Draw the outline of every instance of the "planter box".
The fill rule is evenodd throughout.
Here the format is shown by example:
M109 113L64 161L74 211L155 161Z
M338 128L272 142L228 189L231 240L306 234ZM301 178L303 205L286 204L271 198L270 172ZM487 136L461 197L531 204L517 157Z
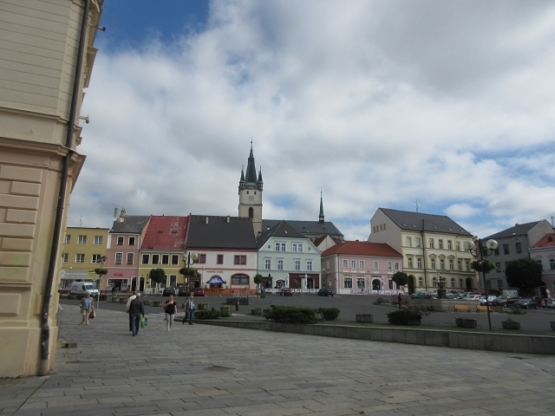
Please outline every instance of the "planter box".
M477 321L476 319L462 318L456 318L456 325L457 327L468 328L476 328L477 326Z
M254 308L251 310L251 314L254 315L261 316L262 314L262 308Z
M356 314L356 322L361 323L373 323L373 315L371 314Z
M266 318L268 317L271 311L271 309L263 309L262 311L262 315Z
M115 303L119 302L119 298L114 296L111 298L112 302L117 302Z
M122 303L127 303L127 300L129 299L125 298L119 298L119 302Z
M150 306L152 303L152 301L147 299L145 299L144 301L143 299L143 304L146 306Z
M220 307L220 312L222 312L226 313L231 314L231 306L229 305L224 305Z
M208 303L202 302L204 303L199 303L197 304L198 310L208 310Z
M152 303L154 307L158 307L161 306L162 302L159 300L154 300L156 301L152 301L154 302Z
M520 322L510 321L502 321L502 325L503 329L514 330L519 330L520 328Z

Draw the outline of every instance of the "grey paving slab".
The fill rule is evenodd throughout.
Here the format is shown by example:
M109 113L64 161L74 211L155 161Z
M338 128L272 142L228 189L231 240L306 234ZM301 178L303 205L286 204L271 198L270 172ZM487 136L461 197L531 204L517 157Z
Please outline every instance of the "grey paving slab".
M413 416L430 415L464 416L497 415L553 415L555 407L555 357L451 349L245 330L204 325L178 326L170 333L166 333L162 316L150 316L148 329L141 330L137 337L132 337L127 328L127 317L124 312L103 310L88 328L65 319L60 335L68 341L77 343L77 349L58 349L55 370L50 376L0 381L0 415L198 415L352 415L359 414ZM76 306L64 305L64 314L79 314Z

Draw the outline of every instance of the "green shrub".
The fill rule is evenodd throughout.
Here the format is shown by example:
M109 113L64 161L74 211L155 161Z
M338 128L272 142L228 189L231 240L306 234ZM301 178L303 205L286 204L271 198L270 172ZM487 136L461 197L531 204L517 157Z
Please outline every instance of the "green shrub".
M526 314L526 311L521 308L514 308L509 312L506 313L517 315L522 315Z
M377 297L379 298L372 303L375 305L389 304L389 302L387 300L380 297Z
M388 318L390 324L397 325L410 325L414 321L420 321L423 315L422 311L416 310L404 309L400 309L387 314Z
M316 310L307 307L285 306L281 306L271 305L271 309L268 314L265 314L265 318L276 322L302 324L312 324L317 323L321 320L316 315Z
M330 308L323 308L321 307L316 310L319 315L325 320L328 321L332 321L336 319L337 319L338 315L339 315L340 311L339 309L334 307Z
M231 316L227 313L223 313L215 310L199 310L194 313L194 317L197 319L216 319L222 317L222 318Z

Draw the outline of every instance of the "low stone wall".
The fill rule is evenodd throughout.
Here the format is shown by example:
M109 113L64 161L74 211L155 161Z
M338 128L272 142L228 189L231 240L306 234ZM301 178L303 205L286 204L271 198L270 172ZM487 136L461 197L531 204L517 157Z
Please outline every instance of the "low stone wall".
M420 345L515 353L542 354L555 354L555 337L537 335L501 334L484 333L461 331L414 328L363 327L359 326L314 324L316 325L285 324L269 321L204 320L196 323L247 329L271 331L341 338L402 343Z

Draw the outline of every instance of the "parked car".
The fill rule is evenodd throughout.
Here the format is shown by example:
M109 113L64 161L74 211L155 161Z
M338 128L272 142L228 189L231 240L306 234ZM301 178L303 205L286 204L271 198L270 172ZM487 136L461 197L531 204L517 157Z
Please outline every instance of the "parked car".
M292 290L289 288L281 288L280 292L280 296L292 296L293 294Z
M492 302L494 306L512 306L518 299L518 298L507 295L502 295L498 297Z
M320 296L332 296L332 298L334 294L332 290L328 288L322 288L316 293Z
M190 291L188 287L184 286L180 286L178 289L177 297L178 296L188 296L190 295Z
M488 302L487 302L489 305L493 305L493 302L496 298L496 296L492 295L488 295ZM481 295L479 301L480 299L480 305L482 306L486 306L486 298L485 295Z
M555 299L551 298L547 298L546 300L545 298L545 306L548 308L555 308Z
M162 295L163 297L166 296L174 295L175 297L176 291L175 293L175 288L171 287L166 287L163 292Z
M194 289L194 296L205 296L204 288L198 287Z
M532 308L537 309L538 305L537 301L535 299L529 298L520 298L522 299L518 299L514 304L514 308L521 308L530 309Z

